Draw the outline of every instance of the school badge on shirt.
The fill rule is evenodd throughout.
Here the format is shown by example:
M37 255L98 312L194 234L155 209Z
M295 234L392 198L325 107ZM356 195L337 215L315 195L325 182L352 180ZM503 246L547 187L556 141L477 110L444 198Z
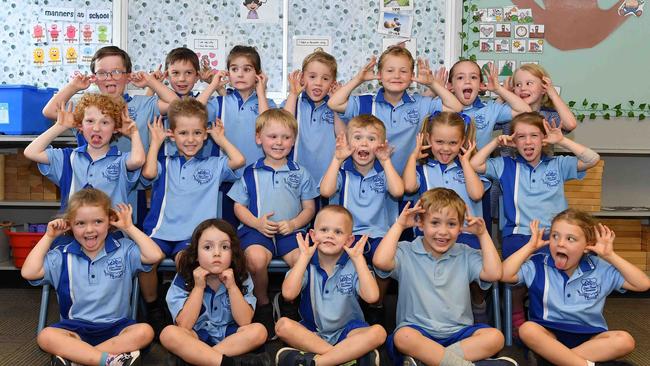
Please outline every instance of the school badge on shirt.
M112 279L120 279L123 277L125 268L122 258L112 258L107 261L106 267L104 271L105 275L106 275Z

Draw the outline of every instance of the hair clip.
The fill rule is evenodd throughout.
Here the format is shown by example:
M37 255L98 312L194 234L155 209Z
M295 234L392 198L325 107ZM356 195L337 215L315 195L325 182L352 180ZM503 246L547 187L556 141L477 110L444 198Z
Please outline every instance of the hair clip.
M470 116L466 114L461 112L462 113L458 113L463 119L465 123L466 126L469 126L471 123L471 118Z

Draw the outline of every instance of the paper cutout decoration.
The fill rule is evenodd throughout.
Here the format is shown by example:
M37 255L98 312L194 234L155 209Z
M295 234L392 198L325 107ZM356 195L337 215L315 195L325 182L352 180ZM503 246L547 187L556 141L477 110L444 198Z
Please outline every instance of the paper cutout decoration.
M485 20L483 21L490 22L495 22L496 20L496 12L497 14L496 8L488 8L486 14Z
M517 24L519 25L514 25L514 33L515 37L520 38L527 38L529 33L529 30L528 25L521 25Z
M74 45L64 46L65 52L63 59L65 65L74 65L78 64L78 60L79 54L78 46Z
M530 25L529 26L529 37L532 38L543 39L545 33L543 24L532 24Z
M97 28L97 42L102 44L106 44L111 43L111 39L110 26L107 24L98 24L96 30Z
M643 8L645 4L645 0L624 0L621 4L618 10L618 15L626 17L632 15L639 17L643 14Z
M80 61L81 64L87 64L89 65L91 61L96 49L95 46L91 45L83 45L79 47L79 53L81 58Z
M510 41L507 39L496 39L494 42L494 51L497 53L509 53L510 49Z
M45 42L47 38L46 33L46 25L43 23L34 23L31 28L31 36L33 43L37 43L36 44Z
M54 23L48 23L47 30L49 42L50 43L61 43L62 39L62 27L61 23L52 22Z
M517 18L513 19L517 14L519 8L516 6L505 6L504 9L504 21L518 21L515 19Z
M498 75L504 77L513 76L514 71L516 68L516 62L513 60L499 60L498 63Z
M511 29L511 24L509 23L497 23L495 29L496 29L495 36L501 38L507 38L511 37L512 34Z
M45 49L40 46L36 46L38 47L33 47L32 52L32 64L35 66L39 67L44 66L45 62Z
M65 33L64 34L64 42L67 44L78 44L79 40L78 23L66 23L64 26Z
M96 30L95 29L95 25L90 23L82 23L80 27L80 43L85 43L87 44L96 42L95 39Z
M542 53L543 51L544 40L540 39L530 39L528 43L528 52L533 53Z
M533 21L532 13L532 9L528 8L519 8L517 12L516 16L517 18L518 19L514 20L520 23L532 23Z
M480 37L483 38L494 38L495 36L495 24L480 24L479 27Z
M511 52L514 53L525 53L527 49L527 40L523 39L515 39L511 40Z
M482 52L492 52L494 48L493 43L494 42L490 39L480 39L479 51Z
M62 59L61 50L59 46L49 46L47 49L46 61L47 65L58 65L62 63Z
M494 18L496 22L500 22L505 21L504 17L504 13L503 8L493 8L493 10Z
M477 60L476 62L479 66L482 74L483 76L483 80L487 80L488 75L489 71L489 63L493 63L495 61L491 60Z

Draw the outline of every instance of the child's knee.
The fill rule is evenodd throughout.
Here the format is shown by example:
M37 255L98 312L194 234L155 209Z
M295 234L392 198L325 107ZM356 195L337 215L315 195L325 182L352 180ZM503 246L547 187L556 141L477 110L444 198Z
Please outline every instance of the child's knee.
M291 331L292 326L292 322L289 318L283 317L282 317L276 322L275 327L275 332L278 337L283 337L290 333Z
M141 323L130 326L133 328L128 331L133 332L135 339L144 341L148 343L152 341L154 337L154 331L152 327L148 324L144 323Z
M160 341L162 345L166 348L174 348L175 345L178 338L176 326L172 325L169 325L164 328L161 332L159 336Z
M495 328L483 328L483 336L488 340L490 348L494 349L495 352L501 350L504 346L504 337L501 331Z
M412 328L408 327L403 327L396 331L394 335L394 343L398 350L401 350L408 346L414 342L414 338L419 332Z
M387 337L387 333L386 330L380 325L376 324L371 326L370 327L370 334L372 335L372 339L371 341L375 348L379 346L384 343Z
M267 269L269 262L268 257L258 252L246 253L246 263L249 271L255 273L263 271L267 271Z
M261 345L265 343L268 335L268 333L265 327L260 323L251 323L250 326L251 338L252 338L251 342L256 345Z
M626 354L632 352L634 349L636 344L635 340L629 332L625 331L612 331L611 333L612 342L617 346L614 346L622 352L620 353Z
M519 337L523 340L527 340L535 338L537 336L539 336L540 332L539 326L535 323L530 321L526 321L520 326L518 331Z
M48 327L45 327L37 336L37 343L39 347L45 351L48 351L50 348L51 339L55 336L55 332L52 328Z

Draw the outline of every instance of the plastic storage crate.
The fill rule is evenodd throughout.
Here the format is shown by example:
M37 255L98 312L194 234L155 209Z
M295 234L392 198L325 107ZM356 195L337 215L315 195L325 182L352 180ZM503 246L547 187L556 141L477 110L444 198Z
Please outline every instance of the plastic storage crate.
M43 132L51 126L52 122L42 115L42 109L58 90L54 88L47 88L41 89L28 85L0 85L0 134L19 135L39 134Z

